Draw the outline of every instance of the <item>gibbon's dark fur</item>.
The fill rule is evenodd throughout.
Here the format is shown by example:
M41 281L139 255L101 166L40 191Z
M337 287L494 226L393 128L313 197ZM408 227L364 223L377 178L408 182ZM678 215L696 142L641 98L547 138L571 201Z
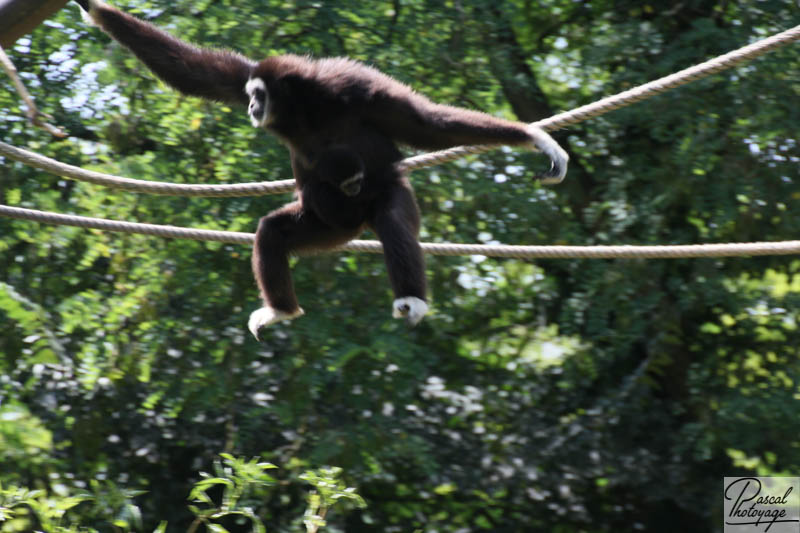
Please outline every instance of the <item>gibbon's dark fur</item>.
M302 315L293 288L288 261L291 253L332 248L357 236L367 227L373 229L383 244L387 270L395 296L395 316L404 316L414 324L427 312L423 256L417 238L421 221L410 182L393 167L403 157L397 143L430 150L473 144L526 145L544 152L552 160L552 169L538 177L559 182L566 172L567 155L547 134L537 128L464 109L433 103L407 86L367 65L345 58L312 59L294 55L271 56L258 63L231 51L200 48L179 40L156 27L97 0L76 0L95 23L132 52L163 80L183 93L247 107L253 124L276 134L289 149L298 198L259 220L253 254L253 269L265 306L251 316L250 328L256 336L260 327L275 321Z

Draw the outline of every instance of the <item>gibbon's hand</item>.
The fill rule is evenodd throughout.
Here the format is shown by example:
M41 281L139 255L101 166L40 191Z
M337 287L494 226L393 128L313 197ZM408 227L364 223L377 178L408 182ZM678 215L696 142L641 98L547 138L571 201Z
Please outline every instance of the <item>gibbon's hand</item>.
M76 3L79 4L82 9L87 12L89 11L89 0L75 0Z
M360 171L343 181L339 186L340 190L347 196L352 197L358 195L361 190L364 180L364 175L363 171Z
M535 151L542 152L550 158L551 162L551 166L549 170L534 177L543 184L557 184L564 180L567 170L569 156L567 152L547 133L539 127L532 125L527 125L527 131L531 139L531 143Z

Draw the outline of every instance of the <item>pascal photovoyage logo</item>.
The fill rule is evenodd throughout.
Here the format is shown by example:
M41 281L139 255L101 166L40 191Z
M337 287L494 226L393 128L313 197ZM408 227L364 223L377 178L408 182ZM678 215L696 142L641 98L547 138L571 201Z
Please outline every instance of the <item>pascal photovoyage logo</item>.
M800 477L725 477L723 485L724 495L724 533L800 533Z

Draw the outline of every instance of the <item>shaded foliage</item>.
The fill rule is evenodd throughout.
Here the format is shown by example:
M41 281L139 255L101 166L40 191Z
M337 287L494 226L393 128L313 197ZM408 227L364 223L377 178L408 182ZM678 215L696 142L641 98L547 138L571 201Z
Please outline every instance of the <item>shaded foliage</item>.
M0 220L0 482L65 498L67 518L103 530L135 507L141 511L141 530L186 531L195 519L186 504L191 489L222 452L275 462L275 484L249 503L269 531L301 531L308 487L301 474L324 465L343 466L347 484L357 487L369 507L325 517L330 531L584 531L721 529L718 489L722 475L798 473L797 432L800 261L786 257L655 261L567 260L532 262L483 258L428 258L434 313L412 331L390 319L388 284L380 256L338 254L301 258L293 270L306 317L270 330L263 345L246 336L245 321L257 300L246 247L177 241ZM572 153L571 174L559 188L543 189L529 180L535 156L506 149L413 174L427 241L602 244L653 244L793 239L797 236L800 68L796 46L556 134ZM373 64L440 101L531 120L643 83L799 23L792 0L746 3L703 0L662 4L633 1L399 1L355 4L215 1L135 1L119 5L196 42L236 49L251 56L284 52L350 56ZM242 111L179 96L156 81L130 54L81 22L76 7L62 11L8 51L40 107L71 134L65 142L29 128L9 80L0 79L0 138L73 164L142 179L198 183L226 183L286 178L290 173L285 149L251 127ZM3 160L0 202L46 210L224 230L253 231L256 220L286 198L192 199L141 196L75 183ZM0 524L0 531L25 531L31 516Z

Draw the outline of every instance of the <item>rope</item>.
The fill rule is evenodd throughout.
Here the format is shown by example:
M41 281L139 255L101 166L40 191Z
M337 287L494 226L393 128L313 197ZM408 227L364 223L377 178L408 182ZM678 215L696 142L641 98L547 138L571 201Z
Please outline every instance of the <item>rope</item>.
M644 259L667 258L753 256L762 255L792 255L800 253L800 241L654 246L544 246L470 245L443 243L421 243L423 251L435 255L480 255L515 258L640 258ZM757 57L775 48L800 39L800 25L711 60L585 106L533 123L545 130L562 128L634 103ZM120 177L82 169L0 142L0 154L27 165L68 178L139 192L167 195L222 197L263 195L292 191L295 180L226 185L204 185L159 183ZM0 216L46 223L156 236L252 245L254 233L228 232L119 221L59 214L0 205ZM464 146L408 158L396 164L402 172L448 162L466 155L485 152L497 146ZM381 253L383 248L378 241L354 240L333 250Z
M732 67L742 62L753 59L771 50L800 39L800 25L713 59L643 85L537 122L532 124L547 130L559 129L643 100L684 84ZM70 165L0 142L0 154L14 160L63 177L131 191L163 195L219 197L254 196L282 193L292 191L294 187L294 180L221 185L176 184L138 180L89 171ZM404 172L448 162L470 154L476 154L495 149L497 145L481 145L456 147L446 150L411 157L397 163L397 168Z
M287 180L241 184L217 185L189 184L178 184L131 179L87 170L52 159L8 144L0 141L0 154L23 164L64 177L118 189L160 195L169 195L199 197L222 197L255 196L282 193L294 190L294 179Z
M527 246L436 243L422 243L422 248L425 253L444 256L473 255L525 259L543 258L558 259L576 258L595 259L609 259L613 258L630 259L683 258L785 255L800 254L800 241L741 243L652 246ZM141 234L163 237L251 245L255 236L251 233L216 231L170 226L126 222L54 213L0 205L0 216L51 224L66 225L110 231ZM382 253L382 246L378 241L354 240L331 251Z
M751 60L772 50L800 39L800 25L723 55L637 87L602 99L596 102L531 123L545 130L554 130L570 126L646 99L680 86L732 67L745 61ZM408 158L398 164L402 170L407 171L445 163L469 155L482 153L497 148L491 145L457 147Z

